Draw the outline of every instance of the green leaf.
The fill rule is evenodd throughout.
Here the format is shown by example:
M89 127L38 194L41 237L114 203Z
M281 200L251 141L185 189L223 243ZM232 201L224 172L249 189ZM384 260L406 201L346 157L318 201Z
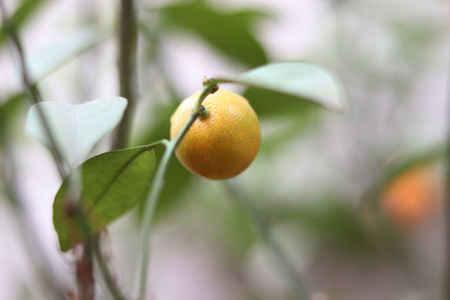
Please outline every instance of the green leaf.
M248 86L294 97L300 100L308 100L314 102L334 111L340 111L344 110L346 106L344 94L342 87L332 75L327 71L317 66L299 61L293 61L291 62L282 62L265 65L249 71L233 79L221 78L215 78L219 82L227 82L244 84ZM282 106L285 104L281 99L277 105Z
M198 35L211 45L224 54L248 66L256 66L267 63L267 58L262 46L254 37L252 33L252 25L255 19L260 18L267 15L259 11L253 10L247 10L234 13L222 13L215 10L202 1L195 1L190 3L167 6L161 9L160 13L168 28L173 28L190 31Z
M374 250L374 244L370 236L368 229L359 215L359 211L344 201L328 200L323 200L327 203L316 205L312 207L303 206L279 208L273 212L272 217L278 221L287 222L295 227L300 231L308 234L313 238L321 242L350 250L355 250L360 253L367 251Z
M263 120L266 119L277 118L297 120L301 117L317 111L320 106L313 102L307 101L299 101L298 97L262 89L250 87L242 94L251 104L259 119Z
M13 15L11 19L13 20L15 28L19 29L44 3L49 0L23 0L21 4ZM0 46L5 42L8 35L7 30L4 25L0 29Z
M8 98L5 102L0 104L0 151L3 146L7 144L8 139L14 136L17 130L18 126L14 126L16 125L15 121L18 121L20 112L27 109L24 104L25 94L19 93Z
M53 146L52 145L40 117L39 110L43 113L53 137L63 157L72 168L82 162L87 156L94 146L120 122L127 104L127 100L120 97L113 97L94 100L83 104L74 105L61 103L49 102L43 102L33 105L30 109L28 116L26 127L27 132L49 147Z
M111 33L101 31L94 27L93 27L75 33L70 36L70 38L59 41L49 47L31 59L28 65L35 83L40 81L59 68L76 57L93 47L107 38L111 36Z
M24 102L26 95L22 93L18 93L13 95L7 99L2 103L0 103L0 127L5 128L9 127L11 123L17 116L20 110L20 109L24 107Z
M148 189L155 170L156 162L155 155L151 145L103 153L88 160L75 170L81 175L81 190L80 205L93 231L97 232L134 207L145 194ZM53 207L53 220L55 228L58 234L61 251L67 251L85 237L85 233L77 223L74 217L70 217L65 209L66 202L69 197L69 182L73 182L77 173L75 171L65 179L56 196Z

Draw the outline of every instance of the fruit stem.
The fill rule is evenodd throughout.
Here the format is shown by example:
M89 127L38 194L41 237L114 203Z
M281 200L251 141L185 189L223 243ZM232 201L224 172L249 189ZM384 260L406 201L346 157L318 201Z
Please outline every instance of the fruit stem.
M206 107L202 105L201 106L200 111L198 113L198 118L201 120L203 120L209 117L210 113L209 109Z
M194 107L188 120L175 138L169 142L158 167L154 178L153 185L146 200L141 234L141 242L142 250L140 261L138 265L140 269L139 299L144 300L146 295L146 288L148 271L150 248L150 236L153 217L158 200L164 184L164 179L170 160L174 153L177 146L181 141L192 125L199 116L200 108L201 110L203 100L210 94L211 94L218 90L217 84L214 80L210 79L204 87Z

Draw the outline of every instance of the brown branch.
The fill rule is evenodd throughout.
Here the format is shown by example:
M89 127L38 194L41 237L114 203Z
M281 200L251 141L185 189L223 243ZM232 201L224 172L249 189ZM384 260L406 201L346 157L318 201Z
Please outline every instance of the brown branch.
M126 147L128 142L132 119L135 107L135 95L137 75L136 74L136 62L137 40L137 24L133 0L121 0L120 22L119 35L119 75L120 95L128 100L128 105L125 111L123 118L115 132L115 135L112 147L114 149L118 149Z
M450 123L448 123L447 143L446 162L446 177L447 175L446 184L445 196L444 203L444 212L445 234L444 238L446 242L445 260L444 264L443 289L444 287L443 296L443 300L450 300ZM450 63L449 61L447 79L447 84L448 104L450 104ZM449 114L450 116L450 109Z
M76 265L76 275L78 286L78 295L77 299L82 300L94 300L95 284L93 274L92 251L91 246L89 242L83 243L82 256L77 260Z

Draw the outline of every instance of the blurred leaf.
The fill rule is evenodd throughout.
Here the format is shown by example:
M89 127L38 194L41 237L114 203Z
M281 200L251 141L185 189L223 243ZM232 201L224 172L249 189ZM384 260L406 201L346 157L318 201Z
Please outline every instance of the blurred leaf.
M360 205L368 205L373 208L378 206L380 194L386 187L389 183L402 173L413 166L432 162L444 157L444 155L449 152L442 147L444 146L436 146L411 154L405 154L399 155L386 163L380 170L376 180L373 185L360 200L364 203Z
M249 87L242 95L251 103L251 105L260 120L277 117L283 118L290 117L295 120L316 110L320 107L315 103L307 101L299 101L298 97L267 90Z
M234 13L222 13L215 10L204 2L200 1L196 1L186 4L179 4L167 6L161 9L160 13L167 26L183 30L188 30L198 35L222 53L248 66L256 66L267 63L267 57L261 45L254 37L252 33L251 26L255 19L267 16L263 13L255 10L247 10Z
M50 130L54 138L59 150L64 158L71 167L75 166L85 159L94 146L119 123L127 105L127 100L120 97L113 97L94 100L83 104L74 105L61 103L49 102L43 102L33 105L30 109L26 126L27 132L49 147L52 146L39 114L39 108L45 117Z
M327 201L326 204L313 207L293 207L281 208L272 213L275 220L287 222L296 226L303 232L307 232L312 237L324 243L331 243L336 246L360 251L370 249L374 247L369 235L365 224L363 223L358 211L345 202Z
M222 223L223 228L224 232L224 236L230 249L236 256L241 257L250 250L254 243L257 239L258 235L255 229L255 225L252 220L246 212L242 210L237 208L233 208L225 217L225 219Z
M165 183L160 198L161 200L156 209L155 217L158 221L162 217L178 204L186 188L192 182L193 176L178 160L176 157L173 157L169 163L165 179ZM179 104L178 103L158 104L152 109L156 112L152 116L152 121L144 136L140 138L137 144L147 144L153 141L164 139L170 139L170 119ZM160 160L163 154L165 149L161 148L156 148L155 151L157 160ZM144 211L142 205L138 208L140 213Z
M58 42L46 49L31 60L28 65L33 78L36 83L43 79L59 68L79 55L93 47L107 38L111 36L111 33L103 32L100 31L96 28L89 28L71 35L69 38Z
M81 177L81 187L80 206L90 224L93 231L97 232L134 207L145 194L155 171L156 159L152 146L142 146L134 148L103 153L88 160L76 169ZM65 179L56 196L53 207L53 220L55 228L58 234L61 251L67 251L84 237L84 233L80 226L76 223L75 218L71 218L65 207L69 198L69 184L75 180L77 172L73 172Z
M261 147L258 155L266 155L271 157L277 150L286 145L290 145L309 130L319 123L319 119L317 115L312 113L301 117L295 122L290 122L286 125L280 126L273 131L269 133L264 133L261 142Z
M3 103L0 104L0 146L4 142L3 139L6 138L7 133L6 132L10 130L11 124L16 118L20 110L24 106L23 103L25 98L25 94L20 93L15 95L14 95L8 99Z
M28 21L28 20L33 14L37 12L37 10L48 0L23 0L21 4L15 12L11 18L12 19L17 30L24 24ZM4 25L0 29L0 47L6 41L8 34L6 29Z
M275 129L271 133L266 130L263 137L260 152L270 155L274 151L287 143L291 142L296 138L305 133L310 126L317 123L321 107L316 103L308 101L299 101L298 97L288 95L266 90L249 87L242 95L250 102L260 121L275 119L276 124L274 124Z
M244 84L256 88L270 91L289 96L295 97L299 100L308 100L314 102L334 111L340 111L344 110L346 106L344 92L341 86L329 72L319 67L304 62L296 61L290 62L282 62L265 65L249 71L233 79L221 78L216 78L218 82L227 82ZM278 106L284 106L283 102L279 101ZM292 100L290 102L292 106Z

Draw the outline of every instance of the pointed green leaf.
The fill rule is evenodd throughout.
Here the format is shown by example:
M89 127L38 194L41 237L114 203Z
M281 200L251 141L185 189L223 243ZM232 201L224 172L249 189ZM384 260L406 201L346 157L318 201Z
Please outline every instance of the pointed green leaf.
M234 13L222 13L215 10L206 3L199 1L195 1L187 4L183 4L167 6L161 9L160 13L168 28L174 28L191 31L201 37L212 46L224 54L246 65L252 66L256 66L267 63L267 57L261 45L253 36L251 26L254 20L266 15L258 11L251 11L247 10Z
M39 108L45 117L50 130L63 157L72 168L84 160L95 145L119 123L122 118L125 109L127 105L127 100L120 97L107 98L99 99L83 104L75 105L51 102L44 102L33 105L30 109L28 116L26 128L27 132L49 147L51 147L51 143L40 117Z
M346 108L344 93L342 87L332 75L327 71L317 66L303 62L297 61L291 62L282 62L265 65L249 71L233 79L221 78L216 78L218 82L228 82L244 84L248 86L298 98L302 100L308 100L319 104L333 111L340 111ZM284 106L283 101L279 100L279 106Z
M80 205L93 231L97 232L134 207L145 194L154 173L156 164L155 155L151 145L103 153L88 160L76 169L81 177L81 190ZM61 250L66 251L71 248L85 236L82 228L77 225L74 217L70 217L65 209L66 201L69 196L69 182L74 179L76 173L72 173L69 177L65 179L56 196L53 207L53 220L55 228L58 234Z

